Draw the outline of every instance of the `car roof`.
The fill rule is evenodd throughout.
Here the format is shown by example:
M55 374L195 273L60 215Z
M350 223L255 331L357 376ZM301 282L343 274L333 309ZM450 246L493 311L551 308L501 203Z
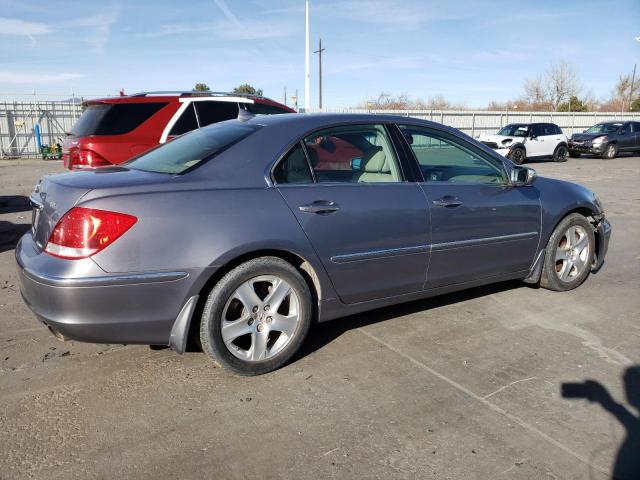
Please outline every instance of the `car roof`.
M285 106L269 98L257 95L240 93L224 92L198 91L156 91L152 92L143 92L127 95L90 99L84 101L85 104L104 103L109 103L113 104L122 103L144 103L167 102L177 101L181 98L196 98L201 99L205 98L215 101L216 99L233 98L253 100L256 103L262 103L283 106Z

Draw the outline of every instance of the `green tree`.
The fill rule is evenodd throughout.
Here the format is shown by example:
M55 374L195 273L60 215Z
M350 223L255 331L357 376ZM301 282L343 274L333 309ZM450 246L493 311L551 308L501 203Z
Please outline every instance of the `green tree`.
M207 84L203 83L198 83L194 86L193 91L209 91L210 89L210 88Z
M263 90L261 89L257 89L251 85L249 84L243 84L233 89L233 93L240 94L247 94L261 96L263 95Z
M640 96L639 96L631 103L630 110L636 112L640 111Z
M585 112L589 110L587 104L574 95L573 94L568 102L559 103L557 111L562 112Z

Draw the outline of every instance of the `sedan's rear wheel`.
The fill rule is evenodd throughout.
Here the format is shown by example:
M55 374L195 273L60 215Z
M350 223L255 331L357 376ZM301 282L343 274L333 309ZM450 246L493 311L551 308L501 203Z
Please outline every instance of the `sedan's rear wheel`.
M547 245L540 285L546 288L557 291L567 291L575 288L584 282L590 272L594 257L595 237L592 226L583 215L575 213L567 216L556 228L551 236Z
M312 301L309 289L303 277L291 264L277 257L263 257L243 263L225 275L210 293L202 315L200 337L203 348L214 360L237 373L244 375L256 375L274 370L285 364L303 343L311 322Z

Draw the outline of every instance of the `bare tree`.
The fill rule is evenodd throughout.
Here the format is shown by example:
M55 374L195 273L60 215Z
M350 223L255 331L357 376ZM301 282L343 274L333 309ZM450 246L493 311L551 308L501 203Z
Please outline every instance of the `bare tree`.
M546 106L548 103L546 91L543 81L542 75L537 77L526 79L524 85L524 101L529 105L539 107Z
M600 110L613 111L625 111L629 109L630 105L629 99L631 99L631 104L640 94L640 82L636 81L633 86L633 92L631 92L631 84L632 76L628 74L626 75L620 75L614 87L609 100L603 103Z
M577 73L573 66L563 60L558 63L550 67L545 76L545 87L547 99L555 111L561 103L569 100L571 96L577 96L580 90L580 84Z

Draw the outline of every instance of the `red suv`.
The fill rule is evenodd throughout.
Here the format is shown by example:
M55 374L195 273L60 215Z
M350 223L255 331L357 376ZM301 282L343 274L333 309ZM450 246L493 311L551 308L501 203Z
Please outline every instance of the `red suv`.
M269 114L296 113L292 109L267 98L251 95L210 92L146 92L133 95L91 100L84 103L85 109L63 144L63 158L65 167L71 169L89 168L119 164L174 137L206 125L235 118L243 111L252 114Z

